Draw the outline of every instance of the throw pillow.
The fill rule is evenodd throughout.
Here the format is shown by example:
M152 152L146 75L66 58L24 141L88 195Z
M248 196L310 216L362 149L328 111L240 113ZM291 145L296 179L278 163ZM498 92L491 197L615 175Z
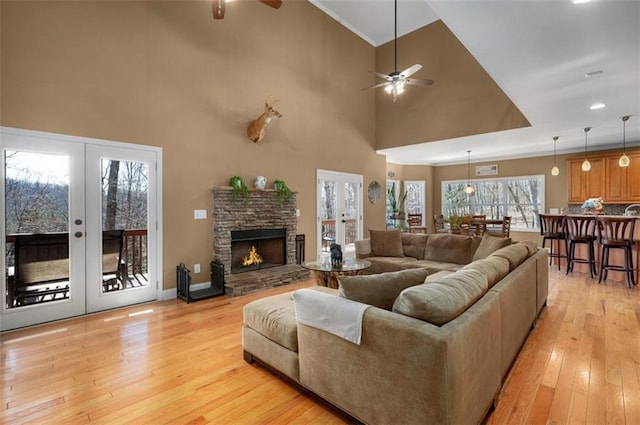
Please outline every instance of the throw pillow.
M477 249L474 254L472 261L488 258L487 257L491 254L499 249L511 244L511 238L501 238L492 236L485 234L482 239Z
M404 257L401 235L400 230L373 230L369 229L371 244L372 256L379 257Z
M428 274L427 269L409 269L395 272L390 272L373 275L351 276L341 276L338 278L339 288L339 296L355 301L371 305L382 309L391 310L394 302L400 292L409 287L421 284L424 282Z
M475 270L462 270L433 281L405 289L401 293L395 301L392 308L394 312L426 321L436 325L441 326L456 318L477 301L488 290L487 277Z

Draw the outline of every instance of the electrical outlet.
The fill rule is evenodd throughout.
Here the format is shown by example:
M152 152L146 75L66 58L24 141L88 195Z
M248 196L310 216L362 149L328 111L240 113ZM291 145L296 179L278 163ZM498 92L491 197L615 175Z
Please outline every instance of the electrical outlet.
M194 219L206 219L207 217L207 211L205 210L194 210Z
M200 273L201 271L200 264L194 264L194 274Z

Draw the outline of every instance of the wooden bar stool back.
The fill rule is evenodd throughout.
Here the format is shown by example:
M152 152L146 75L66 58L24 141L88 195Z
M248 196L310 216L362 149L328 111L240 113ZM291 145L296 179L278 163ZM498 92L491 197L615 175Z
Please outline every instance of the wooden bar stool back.
M608 270L615 270L625 272L625 279L628 286L636 285L634 274L632 253L635 242L633 238L634 236L636 217L604 217L602 216L598 218L598 231L601 247L601 258L599 283L607 278ZM624 265L615 264L611 264L609 256L611 249L621 249L624 253Z
M566 232L565 215L539 214L540 228L540 233L543 237L542 246L544 248L548 239L550 243L549 264L552 265L553 258L557 259L558 270L560 270L560 258L567 258L568 248L566 237ZM561 242L565 245L565 249L564 253L561 252L560 247ZM556 248L554 252L554 242L555 241Z
M595 250L596 216L574 215L567 215L565 220L566 224L566 237L568 242L567 261L567 265L566 274L573 271L574 263L584 263L589 265L589 272L592 279L597 273L596 269ZM587 245L587 258L577 258L575 252L575 247L579 244Z

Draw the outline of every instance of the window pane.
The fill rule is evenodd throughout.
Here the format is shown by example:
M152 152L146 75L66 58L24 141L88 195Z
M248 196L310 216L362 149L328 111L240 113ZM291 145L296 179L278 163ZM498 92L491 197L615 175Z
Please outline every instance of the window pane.
M475 194L471 196L466 195L462 190L466 185L466 181L442 181L442 198L443 214L447 217L452 214L484 214L489 219L501 219L505 214L511 217L511 228L515 230L539 230L538 213L544 210L544 176L519 177L488 179L472 182L475 189Z

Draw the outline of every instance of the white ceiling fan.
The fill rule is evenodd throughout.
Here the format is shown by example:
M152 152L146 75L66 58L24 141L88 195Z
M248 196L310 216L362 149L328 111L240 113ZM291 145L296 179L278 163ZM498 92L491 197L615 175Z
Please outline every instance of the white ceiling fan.
M414 74L422 68L422 65L416 64L408 68L401 72L398 72L397 67L397 0L394 0L394 71L388 75L373 71L370 72L376 76L386 80L385 82L361 89L365 90L373 88L384 87L385 91L393 96L393 102L397 101L397 96L403 93L405 85L430 85L435 84L433 80L410 78L409 77Z

